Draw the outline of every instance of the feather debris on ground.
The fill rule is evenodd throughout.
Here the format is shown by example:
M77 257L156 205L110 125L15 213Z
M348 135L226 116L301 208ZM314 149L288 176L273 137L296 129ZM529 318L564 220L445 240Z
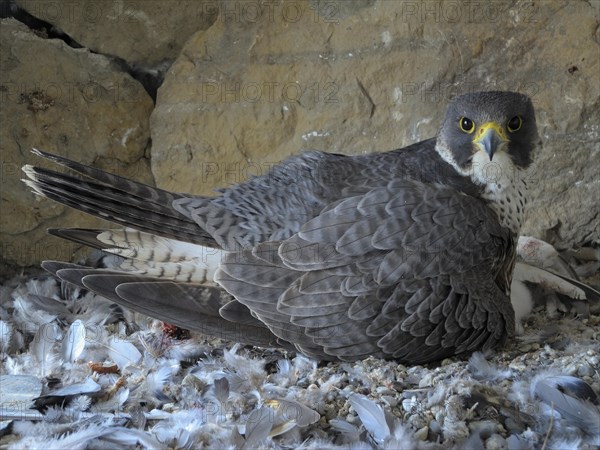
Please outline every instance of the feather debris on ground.
M578 317L567 296L557 295L557 309L548 304L548 289L557 289L556 283L527 292L531 302L522 318L521 337L495 354L474 353L470 358L448 358L439 364L409 367L373 358L353 363L319 364L305 357L279 350L248 347L195 334L176 334L170 327L121 308L99 296L44 275L37 278L9 280L0 289L0 398L0 448L240 448L393 448L412 449L485 448L532 449L595 448L600 445L600 405L600 318L595 304ZM554 269L560 276L578 277L581 267L596 263L585 257L579 266L571 259L591 252L570 252L565 264L543 245L539 254L529 245L530 256L538 259L538 267ZM575 272L560 272L564 264Z

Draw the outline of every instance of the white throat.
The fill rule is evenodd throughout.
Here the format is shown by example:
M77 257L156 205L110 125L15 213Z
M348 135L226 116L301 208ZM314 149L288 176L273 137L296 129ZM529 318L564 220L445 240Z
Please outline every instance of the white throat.
M490 202L489 206L494 210L503 226L509 228L514 234L518 235L526 217L525 212L528 200L528 190L526 182L526 170L519 169L505 151L498 151L490 162L488 155L481 151L477 151L473 156L471 167L465 170L459 167L448 150L438 146L436 149L442 158L451 165L461 174L469 177L474 184L484 187L482 197Z
M482 197L490 201L489 205L497 214L503 226L509 228L514 234L518 235L526 217L525 212L528 199L527 185L525 179L526 171L519 169L512 161L506 152L501 151L496 154L491 162L484 152L479 151L474 154L472 168L469 174L475 184L485 186Z

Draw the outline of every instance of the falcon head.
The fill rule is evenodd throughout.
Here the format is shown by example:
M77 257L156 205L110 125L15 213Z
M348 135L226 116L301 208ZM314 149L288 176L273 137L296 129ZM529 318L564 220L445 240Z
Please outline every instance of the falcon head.
M502 178L508 177L510 171L527 169L532 162L534 150L540 142L538 134L533 106L528 96L519 93L500 91L490 91L465 94L454 98L449 106L436 141L436 149L442 158L463 175L469 175L478 184L487 184L489 180L485 173L494 165L493 173L504 172Z

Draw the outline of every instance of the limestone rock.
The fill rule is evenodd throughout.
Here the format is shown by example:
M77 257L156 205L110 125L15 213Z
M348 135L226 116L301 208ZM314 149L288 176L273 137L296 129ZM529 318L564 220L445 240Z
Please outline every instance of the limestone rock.
M3 264L25 266L37 264L43 259L70 259L74 247L60 240L47 236L45 232L47 227L72 226L81 227L99 226L100 221L49 200L36 198L20 180L23 176L20 168L25 164L41 164L29 151L33 147L64 155L87 164L93 163L107 170L148 183L153 183L145 153L149 140L148 118L153 105L142 86L128 75L115 69L104 56L92 54L87 50L74 50L58 40L41 39L22 24L11 19L1 21L0 36L0 59L1 77L0 140L2 177L0 227L0 241Z
M222 9L210 29L196 33L187 43L162 85L152 117L152 169L158 184L167 189L208 194L212 188L244 180L248 175L265 173L271 165L292 154L308 148L352 154L393 149L434 135L448 100L456 94L474 90L507 89L529 93L537 107L539 126L546 145L530 178L536 200L524 230L562 247L598 238L598 169L600 84L598 7L585 2L410 2L374 1L331 2L317 1L276 2L251 11L240 8L236 14Z
M215 19L220 0L199 0L173 1L152 0L134 1L111 1L83 0L71 2L49 2L45 0L17 0L17 4L36 17L50 23L59 28L80 44L96 52L119 57L135 65L152 66L165 60L174 59L179 53L183 45L195 32L208 28Z

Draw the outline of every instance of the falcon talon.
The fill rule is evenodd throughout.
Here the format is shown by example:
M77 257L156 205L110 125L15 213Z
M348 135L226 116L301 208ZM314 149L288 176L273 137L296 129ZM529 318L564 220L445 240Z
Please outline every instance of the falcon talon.
M43 266L60 278L175 326L254 345L284 347L320 360L355 360L373 356L418 365L465 353L499 347L515 334L515 312L511 304L510 290L519 232L524 219L528 199L526 177L539 142L533 106L528 96L512 92L491 91L461 95L451 101L437 136L391 152L348 156L312 151L288 158L266 175L221 190L216 198L176 194L128 180L38 149L33 152L82 176L78 177L35 167L24 167L27 183L36 193L125 227L121 230L58 229L51 233L119 256L117 265L102 269L49 261Z

